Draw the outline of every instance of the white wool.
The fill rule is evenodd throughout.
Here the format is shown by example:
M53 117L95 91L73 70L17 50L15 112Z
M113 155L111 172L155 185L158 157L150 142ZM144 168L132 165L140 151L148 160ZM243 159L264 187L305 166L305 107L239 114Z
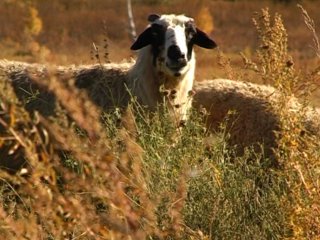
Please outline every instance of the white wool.
M187 113L191 105L191 100L189 92L192 91L194 81L195 67L195 58L193 57L188 64L188 70L178 78L164 73L162 66L155 68L152 63L152 57L150 47L149 45L139 51L136 62L133 67L129 70L128 75L130 82L130 89L132 94L138 98L138 102L154 111L158 104L162 101L163 95L160 90L161 85L163 85L164 89L169 91L176 90L176 98L170 98L169 105L172 109L173 113L178 120L185 120L187 117ZM175 106L181 106L179 107L173 107Z

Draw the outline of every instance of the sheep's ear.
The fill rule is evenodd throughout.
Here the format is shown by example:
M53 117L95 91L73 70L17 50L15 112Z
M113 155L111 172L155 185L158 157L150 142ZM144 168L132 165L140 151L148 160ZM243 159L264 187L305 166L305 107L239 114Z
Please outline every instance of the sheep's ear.
M157 14L150 14L148 17L148 21L150 22L154 22L156 20L160 18L161 17Z
M151 28L152 27L148 27L145 31L141 33L131 47L131 50L138 50L152 43L152 39L153 39L152 35L153 31Z
M217 45L214 40L213 40L205 33L201 30L197 28L196 29L196 33L194 37L193 38L193 43L203 48L212 49L216 47L217 47Z

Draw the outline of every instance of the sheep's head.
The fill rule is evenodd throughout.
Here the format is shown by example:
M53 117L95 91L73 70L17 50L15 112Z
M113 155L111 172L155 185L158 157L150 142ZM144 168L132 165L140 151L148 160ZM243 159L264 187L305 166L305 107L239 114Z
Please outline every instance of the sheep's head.
M179 77L187 72L194 59L193 46L197 45L204 48L211 49L217 46L215 42L205 33L196 27L193 19L182 15L162 15L160 16L153 14L148 17L150 24L139 36L131 47L132 50L137 50L150 45L153 57L153 64L160 70L173 77Z

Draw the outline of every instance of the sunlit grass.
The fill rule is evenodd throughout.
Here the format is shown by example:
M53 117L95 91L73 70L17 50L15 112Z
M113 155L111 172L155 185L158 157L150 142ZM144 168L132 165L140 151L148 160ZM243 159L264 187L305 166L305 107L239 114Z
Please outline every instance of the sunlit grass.
M294 239L318 239L320 232L319 207L320 151L318 139L305 131L301 122L303 113L288 114L283 106L287 96L294 93L299 83L295 80L304 78L291 62L286 47L287 39L281 17L277 15L275 23L268 25L274 18L264 9L256 20L256 27L266 26L259 33L262 45L254 59L244 53L248 64L262 80L276 85L283 95L275 108L281 119L281 131L278 135L278 146L275 153L278 162L276 166L263 153L257 153L250 147L246 148L243 155L239 156L227 142L228 134L223 121L219 132L211 133L202 121L206 116L192 109L189 120L183 128L177 128L165 105L160 105L155 113L150 113L134 102L127 110L115 109L110 113L102 113L80 92L61 82L54 76L49 76L49 83L42 82L44 88L50 87L65 110L48 119L36 114L29 115L24 108L26 104L39 98L38 92L31 89L25 89L26 101L18 101L5 73L0 72L0 166L19 161L23 166L11 166L18 171L9 173L4 169L0 171L0 237L6 239ZM230 76L239 77L249 69L236 70L227 61L221 61L221 68L227 69ZM269 33L278 34L277 40L270 37ZM308 93L308 87L301 90ZM314 75L308 75L310 81Z

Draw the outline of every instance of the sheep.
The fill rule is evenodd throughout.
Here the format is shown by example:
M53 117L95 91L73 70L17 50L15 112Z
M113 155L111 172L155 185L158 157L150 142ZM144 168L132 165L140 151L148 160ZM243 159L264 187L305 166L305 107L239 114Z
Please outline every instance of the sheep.
M278 148L277 133L281 133L280 115L276 107L281 99L281 93L271 86L261 85L247 82L235 81L227 79L215 79L195 82L194 88L195 94L193 98L193 107L197 109L204 109L208 115L206 120L208 128L212 131L218 131L221 124L226 121L227 132L231 135L227 139L230 145L235 145L237 154L239 155L243 154L245 147L253 146L256 152L262 152L267 157L275 160L274 149ZM305 107L302 120L306 131L316 136L320 137L320 110L315 108ZM304 108L295 97L288 97L286 105L282 110L289 114L296 114ZM263 147L261 150L261 143Z
M152 111L156 110L159 103L163 102L164 98L168 103L169 111L177 124L187 119L187 113L191 106L191 95L194 80L195 66L195 54L192 46L197 45L203 48L211 49L217 46L215 42L205 33L195 26L194 19L181 15L160 15L152 14L147 18L150 23L147 27L138 37L131 47L132 50L139 50L137 58L135 62L119 64L112 64L88 66L70 67L58 67L58 72L63 75L66 73L72 73L76 79L75 84L78 88L87 90L89 96L94 102L105 110L108 110L115 107L126 107L132 97L136 98L137 102L141 105ZM45 67L37 65L32 65L18 64L18 69L8 68L9 63L1 62L0 67L6 69L12 79L24 82L28 82L28 69L35 67L42 70L42 75L46 72Z
M138 103L153 111L157 109L158 104L163 101L164 96L168 103L170 111L177 122L178 123L187 119L187 113L191 106L191 100L190 96L194 81L195 65L195 54L192 46L197 45L203 48L211 49L217 46L215 42L205 33L197 28L193 19L182 15L160 15L152 14L147 18L150 23L146 29L141 33L131 47L132 50L139 50L135 64L123 74L119 74L121 78L114 80L108 77L98 77L93 81L92 76L93 68L86 71L80 71L77 77L76 86L87 88L91 97L97 102L105 108L110 105L114 106L114 100L121 105L126 105L129 98L128 93L137 98ZM110 89L113 94L105 94L106 89ZM121 85L119 89L115 90L120 79ZM124 90L124 86L128 88L129 92ZM110 79L111 87L107 86Z

